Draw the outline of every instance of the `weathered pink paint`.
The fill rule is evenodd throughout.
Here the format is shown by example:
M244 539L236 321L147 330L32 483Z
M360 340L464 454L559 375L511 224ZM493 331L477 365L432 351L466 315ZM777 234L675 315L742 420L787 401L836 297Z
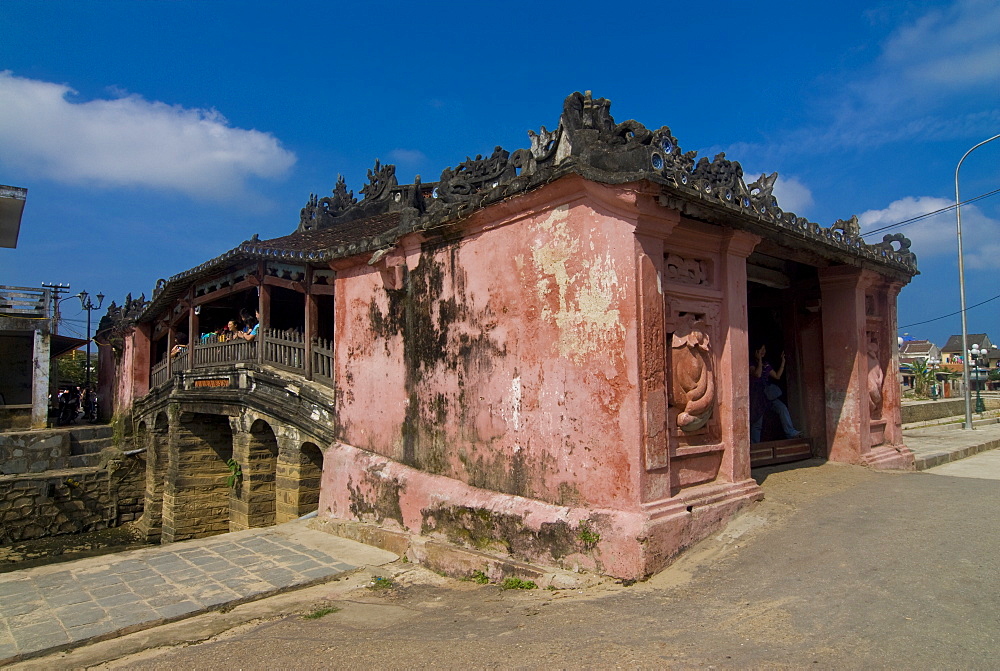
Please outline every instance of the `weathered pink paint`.
M520 520L528 529L566 520L568 540L580 535L580 520L601 537L595 547L565 555L541 542L519 553L533 559L592 567L623 577L641 577L661 567L682 548L717 527L734 510L761 496L750 476L747 454L745 260L757 238L690 221L660 206L637 185L610 187L569 176L530 195L477 213L463 225L461 238L438 244L412 236L396 247L411 291L405 296L387 288L385 269L363 263L337 266L337 374L341 444L327 452L320 514L382 522L398 502L399 525L414 533L435 532L437 508L470 507ZM694 437L677 428L678 407L670 405L665 338L691 313L704 317L715 399L709 419ZM709 273L697 286L663 271L666 250L704 260ZM397 483L387 490L375 484L388 478Z

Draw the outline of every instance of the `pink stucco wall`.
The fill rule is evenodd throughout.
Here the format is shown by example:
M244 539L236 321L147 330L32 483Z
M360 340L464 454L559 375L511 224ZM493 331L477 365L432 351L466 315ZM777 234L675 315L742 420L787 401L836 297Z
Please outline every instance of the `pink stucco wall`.
M546 190L546 199L535 198L530 215L491 220L476 217L465 226L462 238L443 245L411 237L384 260L389 264L405 263L409 292L386 289L380 266L359 265L341 270L337 278L337 379L340 390L337 411L342 442L390 457L425 472L447 476L474 486L554 503L633 508L638 505L640 427L636 373L635 252L631 226L567 185Z

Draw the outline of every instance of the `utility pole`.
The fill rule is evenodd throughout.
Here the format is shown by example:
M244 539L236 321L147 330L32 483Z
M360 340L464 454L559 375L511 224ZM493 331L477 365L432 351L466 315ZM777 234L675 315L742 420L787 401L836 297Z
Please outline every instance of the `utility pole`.
M42 286L51 290L53 298L53 313L52 334L57 335L60 316L59 309L59 303L60 293L65 291L68 292L70 288L70 283L51 283L43 282Z

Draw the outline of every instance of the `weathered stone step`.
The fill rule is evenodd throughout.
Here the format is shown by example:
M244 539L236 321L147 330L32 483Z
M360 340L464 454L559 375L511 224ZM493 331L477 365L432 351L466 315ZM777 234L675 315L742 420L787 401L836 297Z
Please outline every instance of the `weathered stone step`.
M71 450L70 454L74 456L79 455L96 454L105 448L113 445L113 441L111 437L103 438L71 442Z
M113 430L109 425L74 428L70 431L70 455L74 456L92 454L96 454L105 448L113 445Z
M95 453L83 454L70 456L68 460L68 464L70 468L88 468L100 466L100 460L101 456L99 452Z

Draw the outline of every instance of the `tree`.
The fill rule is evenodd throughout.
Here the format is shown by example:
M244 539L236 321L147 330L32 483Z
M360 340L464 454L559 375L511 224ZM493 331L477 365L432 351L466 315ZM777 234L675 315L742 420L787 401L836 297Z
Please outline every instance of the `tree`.
M914 378L914 391L919 396L927 396L928 387L936 383L938 370L936 368L929 365L926 359L918 358L914 362L903 364L907 370Z

